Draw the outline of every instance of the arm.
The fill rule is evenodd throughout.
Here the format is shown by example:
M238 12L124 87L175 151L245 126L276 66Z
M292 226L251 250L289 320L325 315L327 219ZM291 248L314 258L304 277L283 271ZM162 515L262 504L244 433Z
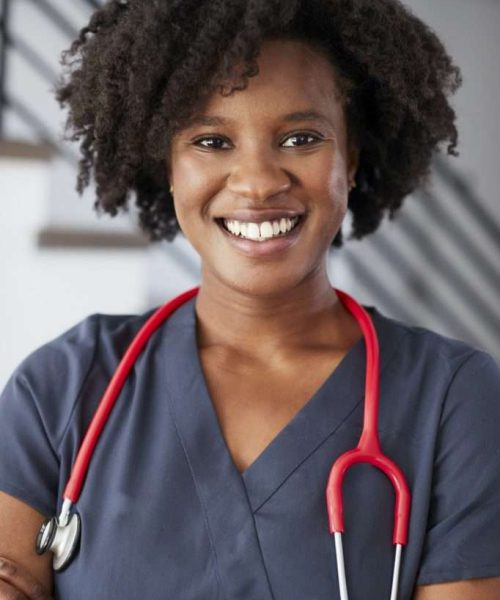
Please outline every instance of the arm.
M414 600L476 600L480 598L482 600L497 600L500 596L500 578L496 577L494 578L484 578L422 586L417 586Z
M0 491L0 557L6 560L6 565L0 571L0 587L0 600L7 584L11 585L24 592L27 597L39 600L44 600L48 595L36 590L34 578L50 593L52 593L53 582L52 577L52 552L39 557L35 551L35 539L41 525L45 519L43 515L18 499L4 493Z
M52 552L38 557L35 550L35 540L45 515L56 514L61 460L59 450L79 396L93 363L99 324L97 319L89 317L69 329L58 337L29 354L14 371L0 394L0 558L9 559L10 573L0 573L0 586L10 586L8 591L0 595L0 600L17 598L25 600L27 582L34 578L51 594L53 589ZM12 585L21 591L17 594L12 592Z
M500 480L498 476L500 465L500 454L498 450L498 432L500 425L500 365L487 353L478 351L470 355L455 373L450 383L442 412L439 435L436 444L433 478L433 486L428 524L414 600L495 600L500 598Z

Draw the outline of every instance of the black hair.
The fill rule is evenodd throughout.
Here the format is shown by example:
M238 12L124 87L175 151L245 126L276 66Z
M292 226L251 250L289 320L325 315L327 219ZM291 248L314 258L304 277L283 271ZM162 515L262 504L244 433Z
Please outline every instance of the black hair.
M348 208L352 214L352 237L359 239L377 229L386 211L391 220L407 195L428 178L433 153L445 142L448 154L457 155L456 115L447 98L461 86L461 75L435 33L398 0L111 0L96 10L69 49L63 52L61 62L67 68L55 90L60 106L69 108L66 126L67 139L80 142L81 157L76 187L81 195L93 174L96 185L95 209L115 216L119 209L127 210L131 194L135 194L140 226L152 240L173 240L179 228L169 187L165 161L172 136L187 123L203 99L216 90L228 94L245 88L258 71L256 60L263 40L273 38L299 39L326 51L338 74L346 110L348 132L361 149L355 187L349 194ZM233 67L240 63L246 67L235 80ZM342 234L340 230L331 245L342 247Z

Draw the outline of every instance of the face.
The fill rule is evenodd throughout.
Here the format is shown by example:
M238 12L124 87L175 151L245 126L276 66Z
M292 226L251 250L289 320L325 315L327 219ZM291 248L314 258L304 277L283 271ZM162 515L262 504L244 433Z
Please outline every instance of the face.
M230 287L249 294L266 295L287 291L309 278L325 276L328 252L346 214L349 182L353 180L357 164L357 151L348 144L345 117L333 69L328 58L305 43L285 40L266 40L258 60L259 74L249 79L248 87L227 97L214 92L189 126L174 135L167 163L169 181L173 185L175 210L181 229L202 258L202 281Z

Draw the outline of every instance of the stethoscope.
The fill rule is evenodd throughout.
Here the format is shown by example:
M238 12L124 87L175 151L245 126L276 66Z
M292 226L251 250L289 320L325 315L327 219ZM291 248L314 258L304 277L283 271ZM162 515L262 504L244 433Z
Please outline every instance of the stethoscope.
M342 454L331 467L326 490L326 499L330 533L334 534L338 575L341 600L348 600L342 538L344 532L342 486L344 477L348 469L355 464L368 463L383 471L391 481L395 494L395 505L393 543L396 547L390 600L397 600L402 548L407 543L410 506L410 492L404 476L400 468L382 452L378 435L379 377L379 347L376 332L369 314L352 297L340 290L332 288L346 308L357 320L362 330L366 348L366 373L363 429L357 447ZM64 499L59 517L48 518L41 527L36 540L36 551L39 555L51 550L54 554L53 565L54 571L60 571L68 565L76 553L80 537L81 523L79 513L70 514L72 506L78 501L96 444L125 381L138 356L151 336L174 311L197 294L200 287L195 287L170 300L153 313L134 338L113 375L94 415L80 448L69 479L64 491Z

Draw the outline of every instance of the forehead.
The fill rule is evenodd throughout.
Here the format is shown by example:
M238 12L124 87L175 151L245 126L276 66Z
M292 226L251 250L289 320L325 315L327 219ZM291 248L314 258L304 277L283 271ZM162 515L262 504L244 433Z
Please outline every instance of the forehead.
M297 114L287 120L312 120L315 116L322 115L330 119L340 116L341 101L335 70L328 57L305 42L292 40L266 40L262 45L257 61L259 68L258 76L248 78L247 88L235 92L229 96L223 96L217 92L208 97L198 114L191 120L192 124L218 125L224 123L219 120L209 120L206 116L219 115L230 121L237 117L248 115L264 117L269 116ZM234 72L239 73L239 65Z

